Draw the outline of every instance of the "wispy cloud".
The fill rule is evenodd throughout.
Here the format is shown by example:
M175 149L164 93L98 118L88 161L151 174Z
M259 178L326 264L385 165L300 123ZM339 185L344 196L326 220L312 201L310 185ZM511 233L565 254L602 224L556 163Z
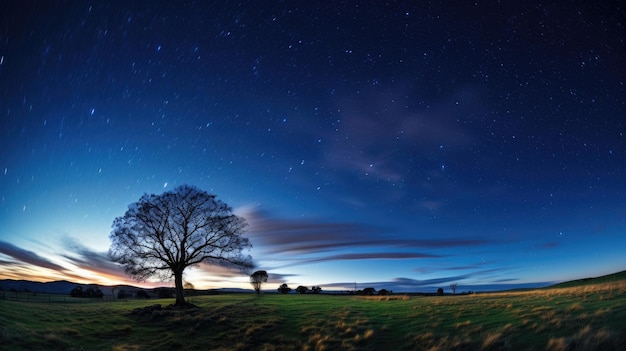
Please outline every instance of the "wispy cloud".
M111 260L106 252L100 252L92 250L72 238L65 238L63 242L64 249L70 253L64 253L60 255L68 261L79 268L93 272L97 274L105 275L111 278L116 278L124 281L129 279L121 267L113 262Z
M353 260L369 261L374 260L406 260L429 259L444 257L446 253L432 251L451 248L468 248L494 243L493 241L476 238L461 238L439 239L428 238L418 239L407 239L397 235L394 229L349 222L336 222L320 219L302 219L280 218L265 210L257 208L245 208L238 211L249 223L249 235L259 254L256 258L263 263L265 257L275 257L267 262L273 262L271 269L276 269L314 263Z
M373 252L371 253L350 253L331 255L306 260L300 263L311 263L327 261L350 260L374 260L387 259L391 260L408 259L433 258L441 257L442 256L422 253L402 252Z
M367 287L372 287L378 290L383 288L399 292L422 292L439 287L446 287L452 283L459 283L459 287L463 286L466 288L476 290L472 287L479 287L486 290L495 290L516 287L502 285L503 283L514 282L517 278L496 279L496 280L489 278L492 273L505 270L497 268L462 274L429 279L416 279L403 277L399 277L386 281L357 282L360 289ZM324 285L325 288L333 289L353 289L355 282L338 282ZM486 283L478 286L474 282L470 285L462 285L463 281L473 280L478 279ZM545 283L531 283L538 285L545 285Z
M25 250L7 242L0 241L0 253L13 258L18 261L27 264L35 266L52 270L63 271L67 269L31 251Z

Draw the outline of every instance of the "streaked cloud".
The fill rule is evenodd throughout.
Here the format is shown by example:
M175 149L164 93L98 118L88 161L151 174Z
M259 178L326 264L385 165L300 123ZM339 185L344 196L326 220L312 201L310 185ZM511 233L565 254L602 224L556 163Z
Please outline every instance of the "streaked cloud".
M105 275L110 278L116 278L122 280L128 280L128 276L124 272L121 266L118 265L111 261L106 252L100 252L92 250L72 238L67 238L63 241L63 245L67 252L60 255L72 264L79 268L93 272L98 274Z
M265 254L270 255L280 253L283 258L290 255L295 256L316 255L315 258L307 258L311 262L353 259L403 259L440 257L436 254L424 253L419 250L467 247L471 247L495 243L494 241L475 238L421 239L408 239L395 235L395 229L348 222L335 222L323 220L310 220L279 218L267 211L249 208L242 210L242 215L249 223L249 235L255 245L261 247ZM358 249L366 249L371 248L370 253L331 254L323 255L343 248Z
M13 258L18 261L27 264L43 268L60 271L64 271L66 268L59 265L31 251L25 250L7 242L0 241L0 253Z

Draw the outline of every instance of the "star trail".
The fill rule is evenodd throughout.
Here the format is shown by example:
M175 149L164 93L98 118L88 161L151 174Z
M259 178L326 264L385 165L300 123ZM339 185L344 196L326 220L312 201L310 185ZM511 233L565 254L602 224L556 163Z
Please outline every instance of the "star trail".
M553 282L606 274L626 269L626 87L623 2L557 4L532 1L444 3L357 1L318 2L300 1L228 2L178 1L123 2L73 1L4 1L0 6L0 278L46 281L64 279L102 284L133 283L106 257L112 221L145 193L159 194L186 183L215 194L247 220L254 264L270 273L269 289L279 285L320 285L326 290L350 290L356 285L402 291L430 291L458 282L459 291L545 285ZM235 271L200 265L185 274L197 288L249 287L248 278Z

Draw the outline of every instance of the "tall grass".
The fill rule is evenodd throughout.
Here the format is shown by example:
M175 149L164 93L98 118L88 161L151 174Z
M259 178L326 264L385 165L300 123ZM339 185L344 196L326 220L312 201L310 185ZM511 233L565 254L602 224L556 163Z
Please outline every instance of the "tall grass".
M584 286L486 294L427 297L412 297L400 295L373 297L316 295L223 295L194 297L193 302L200 308L185 310L156 309L140 314L131 314L132 310L156 304L169 305L173 300L159 300L89 303L59 303L11 301L0 300L0 348L10 350L286 350L506 350L530 349L567 350L625 350L626 343L626 281Z

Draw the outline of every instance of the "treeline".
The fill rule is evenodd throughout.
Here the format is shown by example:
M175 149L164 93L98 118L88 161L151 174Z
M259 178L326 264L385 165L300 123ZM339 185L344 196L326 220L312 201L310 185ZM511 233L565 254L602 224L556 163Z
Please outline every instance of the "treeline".
M81 286L77 286L71 290L70 295L71 297L92 298L103 298L104 294L103 293L99 288L95 287L88 287L85 289Z
M298 286L295 290L296 292L300 294L304 294L310 291L311 292L315 294L321 293L322 289L322 288L318 286L312 286L311 290L307 287L305 286ZM279 293L285 294L289 293L294 289L292 289L285 283L284 283L280 285L281 286L277 289Z
M138 299L161 298L173 298L175 295L175 290L172 288L156 288L147 291L142 289L136 290L130 290L122 289L118 290L112 287L112 297L119 299L125 299L134 298ZM96 286L89 286L85 288L82 286L75 286L70 292L70 297L87 298L104 298L104 292Z
M373 296L375 295L384 296L393 294L393 291L391 290L384 289L384 288L377 291L375 288L369 287L361 290L353 291L350 293L354 295L369 296Z

